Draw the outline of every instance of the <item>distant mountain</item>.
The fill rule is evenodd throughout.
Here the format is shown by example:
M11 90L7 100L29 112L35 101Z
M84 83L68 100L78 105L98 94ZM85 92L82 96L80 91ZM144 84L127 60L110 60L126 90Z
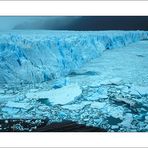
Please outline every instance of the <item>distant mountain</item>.
M25 23L24 22L16 25L14 28L15 29L39 29L58 30L87 30L85 31L92 30L148 30L148 17L146 16L89 16L75 17L71 16L73 17L46 17L46 19L37 19L36 21L32 21Z

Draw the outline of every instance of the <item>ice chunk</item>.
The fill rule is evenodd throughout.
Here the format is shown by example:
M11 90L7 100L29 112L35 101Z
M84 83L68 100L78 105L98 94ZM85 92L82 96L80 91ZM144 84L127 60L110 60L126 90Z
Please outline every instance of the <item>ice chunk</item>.
M108 105L105 105L101 111L103 112L101 113L108 115L106 116L110 116L114 118L119 118L121 121L123 118L124 108L119 106L117 107L116 107L112 105L106 104Z
M1 89L0 90L0 94L4 94L5 92L5 90Z
M87 100L93 100L91 101L95 100L98 100L99 98L99 94L97 93L93 93L92 95L87 97Z
M61 88L49 90L50 91L42 91L34 93L30 92L26 94L27 99L28 98L36 99L40 99L44 98L42 99L48 98L51 103L54 104L66 104L72 101L74 101L75 98L81 95L82 91L79 85L77 84L70 84L72 85L68 85Z
M118 102L122 102L128 105L130 105L130 107L136 107L137 102L134 100L130 98L131 99L127 98L121 97L117 97L113 99L114 101Z
M95 92L94 90L93 93L87 96L87 100L95 101L100 99L104 99L108 98L108 88L107 87L103 87L99 86L101 87L97 87L97 91Z
M91 104L91 107L94 108L100 109L105 107L106 103L104 102L95 102Z
M9 100L14 100L16 97L16 95L6 94L0 94L0 103L3 103Z
M127 113L124 117L124 119L122 123L120 124L127 128L130 128L132 125L133 117L131 113Z
M108 111L108 114L115 118L123 119L123 117L124 109L121 107L110 107Z
M133 95L139 96L140 95L138 91L132 88L131 90L130 88L130 94Z
M63 77L58 79L57 79L52 86L53 88L58 89L56 88L61 88L62 87L70 84L69 81L69 77L64 77L66 78Z
M107 94L103 94L96 93L92 94L92 95L87 97L87 100L93 101L101 99L105 99L108 98Z
M37 92L39 90L37 89L30 89L30 92Z
M0 94L0 100L3 99L10 99L16 97L13 95L6 95L2 94L1 96Z
M137 95L139 93L141 95L148 95L148 87L138 86L133 86L131 90L133 90L130 92Z
M89 101L83 101L82 103L78 104L65 105L61 107L63 108L71 110L77 110L81 109L86 105L91 104L91 102Z
M20 110L19 108L14 108L6 107L2 107L1 111L2 109L2 112L6 112L10 115L13 116L17 114ZM18 115L20 116L19 113Z
M121 84L122 80L121 78L115 78L106 80L100 82L101 85L109 85L110 84L117 85Z
M148 115L146 116L145 117L145 122L148 123Z
M8 101L5 106L11 108L21 108L27 110L32 107L30 105L29 103L21 102L16 102Z

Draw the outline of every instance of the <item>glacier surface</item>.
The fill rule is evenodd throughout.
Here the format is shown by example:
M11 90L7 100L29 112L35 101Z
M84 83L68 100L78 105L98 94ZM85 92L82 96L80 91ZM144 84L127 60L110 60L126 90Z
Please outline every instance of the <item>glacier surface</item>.
M11 84L34 83L38 83L47 81L64 76L72 72L80 67L85 63L91 60L100 56L102 52L108 49L118 48L119 47L123 47L131 43L142 40L147 39L147 32L141 31L99 31L93 32L62 31L25 31L11 31L13 32L0 33L0 84Z

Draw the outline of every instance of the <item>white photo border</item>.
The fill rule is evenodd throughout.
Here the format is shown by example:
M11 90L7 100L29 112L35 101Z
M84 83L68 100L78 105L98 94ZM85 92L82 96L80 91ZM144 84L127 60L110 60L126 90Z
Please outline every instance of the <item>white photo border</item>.
M128 16L148 16L148 1L89 1L32 1L0 1L0 16L59 16ZM0 146L3 147L135 147L133 148L140 147L148 147L148 133L0 133Z

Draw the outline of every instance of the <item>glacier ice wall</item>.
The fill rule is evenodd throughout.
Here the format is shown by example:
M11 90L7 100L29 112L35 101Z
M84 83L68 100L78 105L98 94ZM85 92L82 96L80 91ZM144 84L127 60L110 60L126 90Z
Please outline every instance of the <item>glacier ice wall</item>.
M0 84L7 84L31 83L37 83L46 81L66 75L92 59L96 58L101 55L104 50L111 49L119 47L123 47L133 42L143 40L148 38L147 32L141 31L89 31L85 32L79 31L13 31L9 32L1 32L0 35Z

